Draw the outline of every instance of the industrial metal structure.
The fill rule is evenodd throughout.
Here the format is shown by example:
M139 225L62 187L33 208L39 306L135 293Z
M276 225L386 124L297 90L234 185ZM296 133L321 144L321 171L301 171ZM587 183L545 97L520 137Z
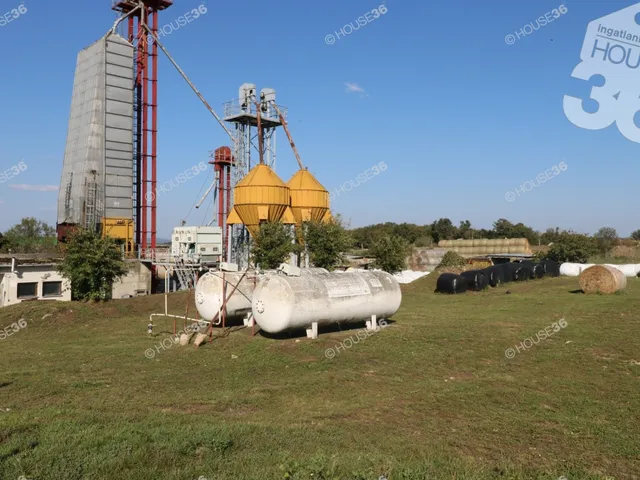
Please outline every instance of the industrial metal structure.
M59 241L65 241L70 231L78 227L92 229L120 240L127 254L149 264L154 278L166 275L178 279L181 288L190 288L203 264L217 264L223 261L232 262L244 269L249 264L249 244L262 222L280 221L293 226L309 220L319 221L330 219L328 192L303 166L286 121L287 108L277 105L275 89L263 88L258 95L256 84L246 83L240 87L238 98L225 104L223 119L218 116L158 39L158 13L173 5L172 0L112 0L112 8L118 15L117 21L104 37L79 53L72 100L68 135L59 193L57 230ZM163 51L194 92L230 137L232 147L222 146L212 154L215 179L196 207L213 191L214 217L207 227L217 224L215 245L220 245L220 252L196 252L190 242L179 240L171 253L164 254L157 249L157 211L158 51ZM283 126L300 168L287 185L276 175L276 130Z
M132 192L134 183L132 130L133 108L134 99L132 89L134 50L128 42L118 35L111 35L102 38L79 53L77 61L68 132L59 193L57 228L59 240L64 241L69 230L76 226L97 230L102 228L119 229L119 222L126 228L133 218ZM130 252L133 248L133 239L126 232L123 237Z
M271 169L276 169L276 129L283 125L286 108L281 107L277 111L275 90L270 88L263 88L258 96L255 84L245 83L239 87L238 98L224 104L223 120L231 126L235 162L231 177L231 185L234 190L233 203L236 204L236 188L243 180L257 163L256 158L262 163ZM229 242L228 240L227 260L232 261L242 266L248 263L250 232L243 224L240 217L232 211L227 219ZM284 112L281 117L278 112Z
M58 239L64 242L70 231L77 227L93 229L121 240L127 252L133 252L136 246L144 253L148 248L155 249L157 238L156 195L146 195L156 190L157 160L158 44L148 45L148 27L155 37L158 29L158 12L172 6L172 0L114 0L112 8L122 16L118 22L126 20L126 34L122 37L115 32L115 27L102 38L79 53L76 67L67 140L59 193L57 227Z

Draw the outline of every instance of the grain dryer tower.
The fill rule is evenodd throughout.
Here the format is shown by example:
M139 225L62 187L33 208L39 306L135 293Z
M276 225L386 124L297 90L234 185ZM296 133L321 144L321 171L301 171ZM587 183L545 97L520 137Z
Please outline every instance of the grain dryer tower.
M119 23L126 24L126 33L121 36L115 33L115 27L105 36L78 54L72 98L69 125L59 192L57 228L58 239L63 242L71 229L78 227L93 229L120 239L130 253L137 247L144 259L149 247L154 251L156 244L156 195L148 195L156 190L158 47L150 38L144 24L157 36L158 26L158 13L174 4L171 0L113 0L112 8L120 15Z

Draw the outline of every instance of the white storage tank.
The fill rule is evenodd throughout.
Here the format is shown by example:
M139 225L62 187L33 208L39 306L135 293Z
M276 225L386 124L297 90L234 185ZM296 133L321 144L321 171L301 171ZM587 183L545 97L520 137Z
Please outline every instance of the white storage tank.
M400 306L402 297L399 284L391 274L380 271L354 272L305 275L298 277L276 276L264 276L253 291L252 310L254 318L261 329L269 333L278 333L289 330L306 328L316 321L319 326L340 323L359 322L370 319L372 315L376 315L377 319L386 319L396 313Z
M231 272L209 271L199 278L195 291L196 307L201 317L208 321L212 320L222 308L224 300L223 293L223 284L226 284L226 297L230 297L225 306L227 319L236 319L245 317L252 310L251 301L254 290L260 278L265 275L272 276L278 273L274 270L261 272L250 271L243 277L243 272ZM306 268L301 270L301 276L314 275L322 273L328 273L327 269L317 268ZM232 295L231 293L235 285L239 285Z

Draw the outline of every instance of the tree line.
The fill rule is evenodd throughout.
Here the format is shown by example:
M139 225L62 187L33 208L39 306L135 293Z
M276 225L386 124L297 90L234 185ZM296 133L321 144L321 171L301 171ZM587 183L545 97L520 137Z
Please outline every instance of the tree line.
M449 218L441 218L429 224L422 226L410 223L403 223L399 224L390 222L352 229L350 232L358 248L369 249L380 237L389 235L401 237L411 245L419 247L435 247L440 240L468 239L481 239L525 238L533 245L548 245L566 238L568 234L581 235L575 232L558 228L548 228L543 233L521 223L513 223L506 219L502 218L495 221L491 229L473 228L469 220L461 221L457 227ZM603 227L592 236L584 235L593 239L600 247L606 246L618 240L618 235L615 229L608 227ZM633 240L640 241L640 229L633 232L631 236Z

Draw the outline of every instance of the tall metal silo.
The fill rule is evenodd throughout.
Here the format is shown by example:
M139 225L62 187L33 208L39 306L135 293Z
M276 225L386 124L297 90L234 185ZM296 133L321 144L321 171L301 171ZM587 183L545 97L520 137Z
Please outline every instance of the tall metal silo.
M134 49L132 45L117 34L109 34L78 53L68 130L59 194L57 228L59 240L63 241L69 229L76 226L99 230L105 225L127 225L122 231L128 233L112 235L118 237L128 236L133 218L133 186L134 182L133 161L133 83ZM122 238L128 242L129 249L133 247L133 238Z

